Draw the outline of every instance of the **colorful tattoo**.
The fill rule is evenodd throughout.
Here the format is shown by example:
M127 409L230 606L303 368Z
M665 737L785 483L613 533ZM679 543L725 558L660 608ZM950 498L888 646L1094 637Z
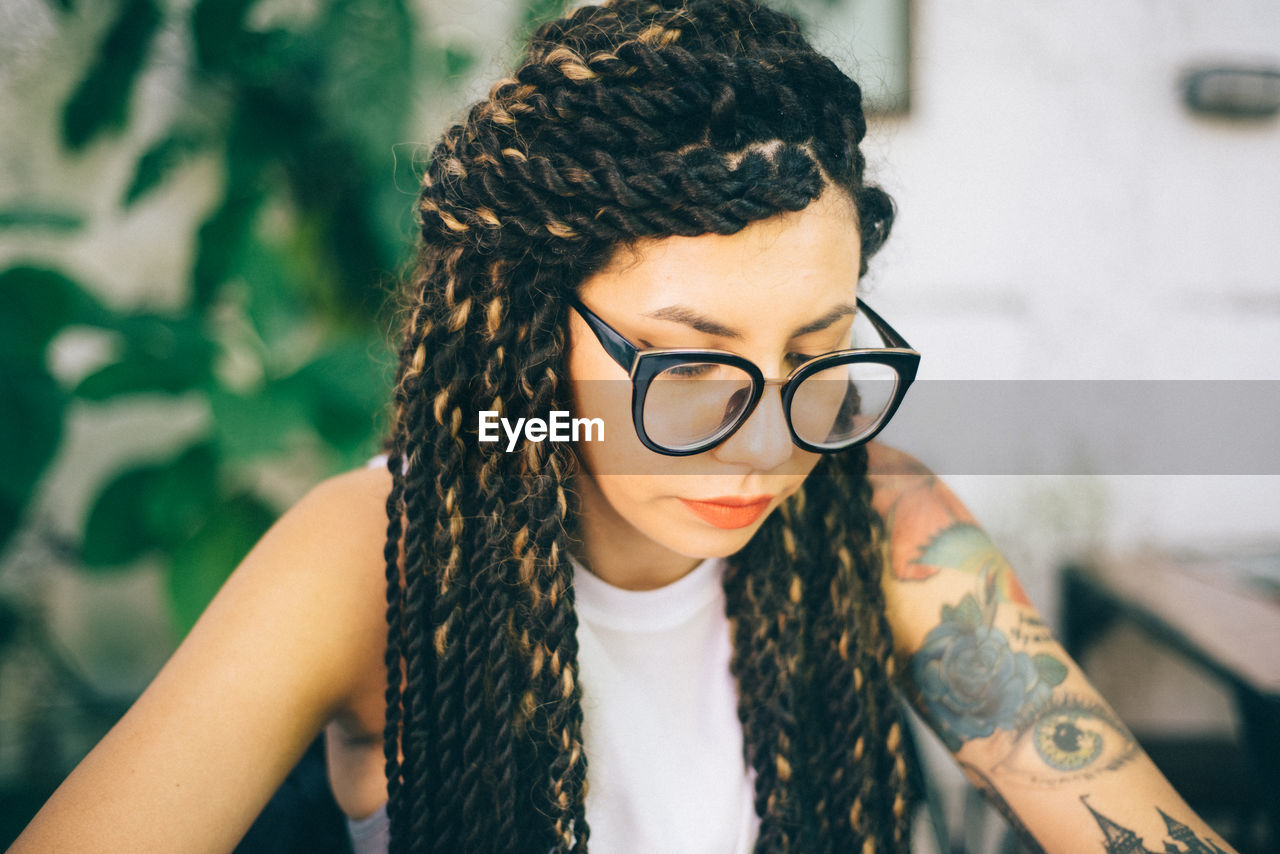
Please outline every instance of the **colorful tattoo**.
M984 579L988 600L998 602L1010 601L1030 606L1030 602L1017 580L1007 561L982 528L972 523L956 522L938 532L922 547L911 561L912 566L927 568L930 576L943 568L954 568Z
M1137 744L1122 723L1103 707L1073 696L1062 696L1054 699L1020 727L1012 749L992 770L999 775L1040 786L1052 786L1070 781L1091 779L1099 773L1118 769L1138 754Z
M997 729L1016 730L1048 705L1053 687L1063 683L1068 668L1054 656L1013 651L1005 634L993 625L997 601L985 589L982 604L970 593L955 607L943 605L940 624L930 631L919 651L912 656L911 666L922 709L947 747L956 752L967 740L989 736Z
M933 476L912 476L907 484L887 488L893 497L886 506L880 507L890 538L890 567L894 578L900 581L927 580L943 569L952 568L990 579L1002 601L1010 601L1030 606L1030 602L1006 560L985 532L951 493Z

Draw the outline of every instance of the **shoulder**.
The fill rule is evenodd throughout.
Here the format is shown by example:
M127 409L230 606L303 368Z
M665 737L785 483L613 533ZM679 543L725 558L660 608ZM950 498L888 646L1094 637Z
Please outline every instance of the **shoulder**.
M228 583L275 586L288 583L298 585L296 591L304 602L308 589L317 595L356 592L371 572L383 574L383 547L387 522L385 504L391 485L389 474L385 470L361 469L329 478L314 487L276 522L232 576Z
M284 558L291 554L324 559L304 564L286 559L275 562L275 570L282 572L297 571L306 573L317 583L350 584L358 579L350 570L376 565L382 571L382 544L386 534L387 521L385 505L391 486L390 475L385 470L366 468L352 471L326 479L315 486L276 523L256 549Z
M331 477L315 485L282 519L294 515L320 517L347 516L356 527L348 529L353 533L370 533L374 527L379 536L385 533L386 521L385 502L391 487L391 477L384 467L364 467Z
M362 469L335 476L316 485L272 526L231 575L196 624L184 645L194 653L221 657L232 649L257 662L242 673L275 684L301 702L296 711L317 726L337 715L365 690L364 681L382 675L371 667L385 646L385 573L386 500L391 478L385 470Z
M14 851L69 850L93 838L95 850L231 850L325 723L349 708L354 696L368 696L368 681L382 679L381 652L385 645L382 542L389 477L385 472L361 471L335 477L317 486L278 520L238 566L147 690L56 792L17 843Z
M891 541L918 540L930 531L954 522L974 523L974 519L960 500L941 478L914 456L874 440L868 444L868 480L872 488L872 505L883 519Z
M941 606L955 603L976 587L1020 607L1032 606L1005 557L971 512L942 479L913 456L882 444L869 449L868 477L873 489L872 505L883 519L887 540L887 560L883 577L889 618L894 627L895 639L907 645L917 643L934 625Z
M386 500L391 488L391 477L385 469L363 468L335 476L316 485L277 522L236 572L246 574L246 585L269 588L272 600L291 599L300 610L297 624L330 652L333 673L345 683L335 687L342 705L359 686L348 684L369 673L370 660L380 661L385 639L385 566L384 549L387 527Z

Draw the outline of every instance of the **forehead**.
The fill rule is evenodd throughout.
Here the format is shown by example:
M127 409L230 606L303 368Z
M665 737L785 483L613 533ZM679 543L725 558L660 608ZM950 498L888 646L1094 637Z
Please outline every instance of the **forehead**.
M669 305L680 305L711 316L733 328L762 331L772 327L793 329L837 302L850 301L856 291L860 254L856 210L846 194L830 188L804 209L753 222L733 235L678 236L648 241L621 250L604 269L584 282L580 295L591 306L620 320L627 315L641 315Z

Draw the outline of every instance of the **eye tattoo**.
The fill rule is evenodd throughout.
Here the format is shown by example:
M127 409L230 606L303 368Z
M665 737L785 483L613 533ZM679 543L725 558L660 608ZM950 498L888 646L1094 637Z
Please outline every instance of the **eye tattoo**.
M1065 696L1054 700L1020 728L1010 753L995 767L1001 774L1016 776L1027 782L1043 785L1054 785L1076 779L1088 779L1101 772L1117 769L1137 753L1137 746L1123 724L1102 707L1073 696Z

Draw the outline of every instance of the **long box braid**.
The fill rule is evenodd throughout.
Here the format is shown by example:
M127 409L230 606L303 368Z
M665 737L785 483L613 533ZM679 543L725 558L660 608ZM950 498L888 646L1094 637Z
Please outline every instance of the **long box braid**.
M386 563L388 633L385 750L393 852L587 852L590 832L585 813L587 775L570 551L577 538L576 457L563 443L527 443L517 455L480 442L466 414L495 409L517 418L567 408L567 299L619 247L642 238L736 232L752 222L804 208L830 186L849 194L858 209L864 265L887 236L894 214L889 197L863 181L865 123L858 86L807 43L793 19L748 0L695 0L686 4L625 0L584 8L538 29L514 75L499 82L434 149L420 195L421 248L401 347L391 444ZM902 718L890 688L895 666L882 594L883 534L869 503L865 448L823 458L813 475L730 561L724 581L746 762L756 771L755 809L762 818L756 852L864 852L906 850L909 797Z

